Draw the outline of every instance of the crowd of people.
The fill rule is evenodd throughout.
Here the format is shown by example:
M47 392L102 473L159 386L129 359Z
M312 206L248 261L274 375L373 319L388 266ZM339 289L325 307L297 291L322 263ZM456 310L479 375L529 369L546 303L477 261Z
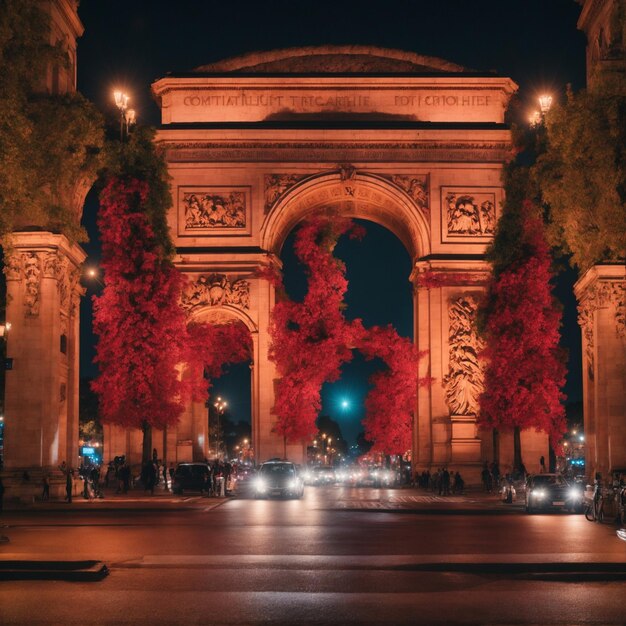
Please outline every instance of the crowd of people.
M451 495L460 495L464 492L465 483L459 472L450 470L446 467L442 467L431 473L429 470L425 470L420 474L416 474L415 485L421 488L429 490L436 494L444 496Z

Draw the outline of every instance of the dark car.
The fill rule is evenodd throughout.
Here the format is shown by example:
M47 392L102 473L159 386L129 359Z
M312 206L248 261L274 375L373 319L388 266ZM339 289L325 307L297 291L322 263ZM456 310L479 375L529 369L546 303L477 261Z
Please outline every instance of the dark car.
M304 490L304 483L294 464L286 461L269 461L261 465L253 482L254 488L255 498L277 496L302 498Z
M172 490L175 494L181 494L185 491L196 491L201 492L205 489L206 479L210 471L208 464L199 462L195 463L180 463L176 468L173 479Z
M529 513L556 507L581 512L583 505L583 491L580 486L568 483L562 475L546 473L529 475L526 480L525 500L526 510Z

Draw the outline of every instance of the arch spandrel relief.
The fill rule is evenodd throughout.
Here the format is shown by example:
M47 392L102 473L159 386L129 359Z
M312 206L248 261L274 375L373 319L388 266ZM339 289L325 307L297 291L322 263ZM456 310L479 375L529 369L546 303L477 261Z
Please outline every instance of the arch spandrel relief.
M340 210L341 215L371 220L384 226L396 234L412 256L428 255L430 248L430 226L427 219L428 175L396 175L396 181L392 182L394 175L385 176L345 167L342 169L303 178L284 191L275 202L267 215L261 228L261 246L267 250L278 252L286 236L299 222L321 210ZM424 206L420 207L413 196L417 197ZM407 190L400 185L406 184Z

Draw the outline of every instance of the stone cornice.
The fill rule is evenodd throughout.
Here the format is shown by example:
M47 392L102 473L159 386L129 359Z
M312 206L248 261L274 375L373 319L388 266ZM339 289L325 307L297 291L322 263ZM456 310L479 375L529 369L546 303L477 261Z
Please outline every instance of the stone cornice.
M200 162L314 162L318 161L381 162L462 162L503 163L511 158L511 144L507 141L484 141L471 142L422 141L404 142L397 141L383 142L327 142L323 141L281 142L249 142L217 143L205 141L170 142L161 145L165 151L167 161L171 163Z

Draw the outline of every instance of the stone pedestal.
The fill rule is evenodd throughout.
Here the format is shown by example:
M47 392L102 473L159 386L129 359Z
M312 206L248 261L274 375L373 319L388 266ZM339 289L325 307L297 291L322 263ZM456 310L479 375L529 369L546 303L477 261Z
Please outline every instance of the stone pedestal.
M587 271L574 286L579 305L579 323L582 329L584 421L586 444L586 472L588 477L593 477L596 472L601 472L605 479L612 468L626 468L626 266L622 264L595 265Z
M80 284L81 264L86 256L83 250L64 236L47 232L23 232L13 234L11 248L6 250L7 320L12 326L7 348L7 356L13 360L13 368L6 372L4 461L7 478L7 498L24 496L32 500L32 486L18 478L26 471L32 476L55 470L62 461L73 467L78 463L79 303L83 290Z

